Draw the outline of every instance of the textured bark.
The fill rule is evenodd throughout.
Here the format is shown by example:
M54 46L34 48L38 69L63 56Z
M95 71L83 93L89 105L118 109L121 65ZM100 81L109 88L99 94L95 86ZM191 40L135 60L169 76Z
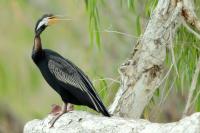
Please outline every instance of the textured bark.
M136 47L134 48L130 58L120 67L121 81L122 81L121 86L109 111L113 114L124 117L135 118L140 118L141 115L145 107L149 102L153 95L153 94L160 84L161 84L163 76L163 64L165 60L166 54L166 49L173 38L175 34L177 27L179 27L181 23L181 14L183 5L181 1L177 2L172 0L159 0L157 6L152 14L145 31L141 38L136 45Z
M110 118L93 115L86 112L77 111L73 111L75 112L67 113L60 118L55 124L53 128L49 128L48 122L52 119L52 116L49 115L49 116L42 120L33 120L27 123L24 128L24 133L78 133L200 133L200 113L196 113L189 117L187 117L177 122L170 123L166 124L152 123L146 120L139 119L137 120L124 119L117 117L112 117Z

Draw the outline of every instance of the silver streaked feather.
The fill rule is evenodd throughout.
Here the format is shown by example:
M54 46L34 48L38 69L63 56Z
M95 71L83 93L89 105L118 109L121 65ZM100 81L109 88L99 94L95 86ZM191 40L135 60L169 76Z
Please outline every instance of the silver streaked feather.
M49 60L48 65L50 72L59 80L63 82L71 85L77 87L75 88L80 88L83 92L84 85L83 83L78 76L77 72L71 68L69 66L67 70L66 68L67 71L63 72L62 68L63 66L52 60ZM76 78L76 82L75 80Z
M98 102L91 93L86 87L82 80L81 79L80 75L77 71L76 69L63 59L59 57L52 56L49 58L51 58L48 63L48 66L51 73L60 81L64 83L69 84L76 87L78 89L79 89L87 94L90 98L93 104L97 110L98 112L99 110L96 104L97 103L99 106L100 107L102 108ZM91 85L90 81L89 84ZM98 99L98 96L97 97ZM95 102L96 100L96 103Z

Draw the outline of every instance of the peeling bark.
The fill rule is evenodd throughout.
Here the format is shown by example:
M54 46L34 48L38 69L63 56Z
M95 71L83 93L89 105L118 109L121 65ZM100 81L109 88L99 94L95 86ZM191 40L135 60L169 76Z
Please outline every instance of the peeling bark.
M90 114L86 112L76 111L72 111L74 112L67 113L60 118L55 124L53 128L49 128L48 122L52 119L52 116L49 115L49 116L42 120L33 120L27 123L24 128L24 133L78 133L199 133L200 131L200 113L196 113L189 117L187 117L177 122L169 123L166 124L152 123L146 120L139 119L137 120L124 119L117 117L112 117L110 118L106 117L102 117Z

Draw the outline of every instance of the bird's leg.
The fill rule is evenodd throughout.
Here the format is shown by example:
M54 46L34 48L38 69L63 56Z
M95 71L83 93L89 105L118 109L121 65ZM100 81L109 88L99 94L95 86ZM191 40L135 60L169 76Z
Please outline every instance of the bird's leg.
M52 108L50 113L48 114L53 114L51 115L55 116L60 113L62 109L61 106L60 106L56 104L52 104L51 106ZM67 106L66 112L73 111L74 109L74 105L70 103L68 103Z
M60 112L49 122L50 124L50 128L54 126L54 124L61 116L67 112L67 103L64 103Z

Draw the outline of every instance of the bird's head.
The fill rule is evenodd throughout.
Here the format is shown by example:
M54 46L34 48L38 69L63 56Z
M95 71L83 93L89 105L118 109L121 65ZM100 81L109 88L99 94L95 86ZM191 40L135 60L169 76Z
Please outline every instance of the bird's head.
M41 34L46 28L47 27L51 25L56 23L61 20L69 20L71 19L67 19L57 15L50 14L46 14L42 16L37 22L35 28L35 35L37 36Z

